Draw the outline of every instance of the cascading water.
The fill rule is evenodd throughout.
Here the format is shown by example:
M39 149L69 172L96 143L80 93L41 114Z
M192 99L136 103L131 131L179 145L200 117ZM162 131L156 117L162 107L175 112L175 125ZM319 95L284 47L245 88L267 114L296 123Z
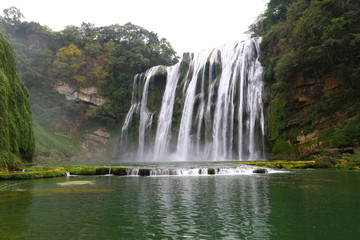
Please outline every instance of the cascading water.
M167 82L163 98L160 112L158 120L159 123L157 129L155 138L154 149L154 153L153 151L154 156L163 156L167 149L169 145L171 125L172 119L172 115L175 97L175 93L176 87L179 77L179 72L180 62L172 67L167 68Z
M134 79L132 105L124 122L120 142L114 151L113 158L118 159L131 149L125 146L134 140L126 136L137 136L136 159L143 161L151 160L156 161L189 160L213 161L232 160L258 160L264 158L264 140L263 87L263 69L259 61L259 39L251 39L240 43L227 44L217 48L203 51L198 54L184 54L182 61L175 65L167 68L159 66L151 68L144 74L137 75ZM130 124L134 121L138 123Z

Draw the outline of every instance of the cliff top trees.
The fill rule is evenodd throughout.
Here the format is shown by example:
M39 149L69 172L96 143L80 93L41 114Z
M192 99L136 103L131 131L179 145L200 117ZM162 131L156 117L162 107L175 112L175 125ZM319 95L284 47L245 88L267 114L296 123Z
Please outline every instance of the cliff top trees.
M95 86L110 100L109 104L114 111L111 115L118 122L125 114L131 93L131 88L133 77L136 73L142 72L154 65L172 65L178 60L176 53L166 39L159 38L157 34L131 23L123 25L116 24L108 26L98 27L91 23L83 23L80 27L74 26L68 26L60 32L55 32L37 23L20 21L23 16L19 9L12 7L4 11L4 17L0 17L0 28L14 45L18 59L18 68L23 80L28 87L33 87L37 94L30 95L40 101L38 95L41 88L47 97L50 89L49 83L60 80L76 86ZM44 104L41 100L38 104Z
M4 15L4 19L8 22L13 25L16 23L19 23L24 16L19 9L13 6L11 7L3 10Z
M310 74L321 71L326 71L340 65L354 66L360 64L360 53L357 47L359 42L358 34L360 31L360 2L353 0L346 1L340 0L271 0L265 13L261 15L256 23L250 26L250 31L255 35L263 36L262 49L264 64L268 67L268 72L266 76L268 80L274 80L274 72L278 60L284 55L290 61L289 55L292 56L291 62L287 61L292 70L301 69L305 69ZM282 63L284 66L285 59ZM269 71L273 71L271 75Z

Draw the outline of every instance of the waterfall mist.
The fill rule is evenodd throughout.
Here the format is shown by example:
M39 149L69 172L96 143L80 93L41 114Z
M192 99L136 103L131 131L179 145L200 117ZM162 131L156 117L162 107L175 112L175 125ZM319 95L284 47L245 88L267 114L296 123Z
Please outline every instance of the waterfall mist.
M157 66L135 76L133 85L132 104L123 124L120 140L113 153L114 160L133 161L213 161L236 160L259 160L264 158L264 150L263 69L258 59L260 53L259 44L261 39L250 39L239 43L226 44L217 48L204 50L197 54L185 54L180 62L171 67Z

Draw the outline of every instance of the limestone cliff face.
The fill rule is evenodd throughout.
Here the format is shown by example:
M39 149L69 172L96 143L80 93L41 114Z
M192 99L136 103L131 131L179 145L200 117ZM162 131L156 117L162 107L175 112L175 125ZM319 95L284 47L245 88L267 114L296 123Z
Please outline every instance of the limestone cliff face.
M40 83L41 79L35 78L31 80L24 78L25 84L28 84L30 93L32 97L31 101L34 121L34 129L36 141L36 150L34 156L34 162L39 163L58 162L79 161L95 159L100 156L103 158L106 151L106 144L109 144L110 133L102 123L95 123L90 120L87 113L90 109L105 103L108 100L99 93L99 89L93 86L87 87L74 86L65 81L60 80L56 81L50 81L46 80L46 83ZM33 33L25 36L27 37L24 41L27 51L39 51L44 48L51 48L52 40L44 34ZM48 73L48 69L44 68L44 73Z
M86 87L74 87L70 85L67 83L60 81L59 81L54 84L54 89L59 93L65 95L67 101L81 101L92 104L97 106L102 104L106 102L107 99L103 97L98 93L98 89L94 86L85 88Z
M335 71L323 74L316 74L310 77L305 77L301 72L296 75L291 83L287 86L286 91L279 93L269 90L273 84L268 84L268 103L267 107L268 123L268 143L270 155L275 158L298 158L320 154L328 149L339 149L338 153L347 152L351 148L350 152L356 151L359 145L359 141L355 139L359 132L358 124L360 116L360 111L358 101L351 101L357 99L348 83L348 81Z
M81 147L84 156L82 157L88 160L93 159L97 157L104 157L106 150L103 146L107 144L110 140L111 133L105 128L98 128L93 131L89 131L84 135L84 139L83 140L80 144L80 149Z
M264 76L266 84L268 130L267 135L267 141L268 151L276 158L280 157L289 158L312 157L330 149L338 149L330 152L341 152L351 148L355 153L360 144L360 51L359 44L360 20L358 16L360 12L360 2L337 0L326 1L308 0L293 0L289 1L269 0L265 11L254 25L249 28L254 35L262 36L261 51L261 61L266 71Z
M34 153L34 138L32 128L31 112L29 102L29 96L27 90L19 78L16 72L16 64L13 50L9 42L3 38L2 34L0 34L0 170L10 170L19 168L22 164L22 161L31 161Z

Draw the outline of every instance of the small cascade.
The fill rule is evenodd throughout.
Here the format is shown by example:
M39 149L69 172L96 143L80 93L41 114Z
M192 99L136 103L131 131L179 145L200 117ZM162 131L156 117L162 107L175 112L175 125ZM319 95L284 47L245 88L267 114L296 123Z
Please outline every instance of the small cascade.
M129 176L139 176L139 169L137 168L133 168L135 169L126 169L126 175Z
M128 167L120 171L114 171L113 174L110 167L108 173L102 176L110 177L115 176L135 176L133 177L144 176L150 177L153 176L204 176L239 175L247 175L269 173L282 173L286 171L275 170L268 168L263 167L259 167L247 165L222 165L224 166L214 165L201 166L195 165L189 165L185 165L163 166L156 166L152 165L139 167ZM73 175L69 172L66 172L66 178L80 176L82 175Z
M262 168L251 166L246 166L242 165L237 167L218 167L214 166L208 167L177 167L155 168L133 168L127 169L126 174L128 176L188 176L202 176L223 175L247 175L256 174L258 169L264 169L263 173L278 173L279 171L274 170L266 168Z
M264 135L265 131L264 122L263 95L263 69L259 61L260 49L260 39L250 39L239 43L226 44L217 48L204 50L197 54L184 54L183 59L175 65L170 67L156 66L143 73L135 76L133 85L132 104L126 117L122 129L121 138L112 155L115 160L137 161L198 161L257 160L264 159Z
M112 176L113 174L111 172L112 169L110 168L108 169L108 173L104 175L107 176Z

